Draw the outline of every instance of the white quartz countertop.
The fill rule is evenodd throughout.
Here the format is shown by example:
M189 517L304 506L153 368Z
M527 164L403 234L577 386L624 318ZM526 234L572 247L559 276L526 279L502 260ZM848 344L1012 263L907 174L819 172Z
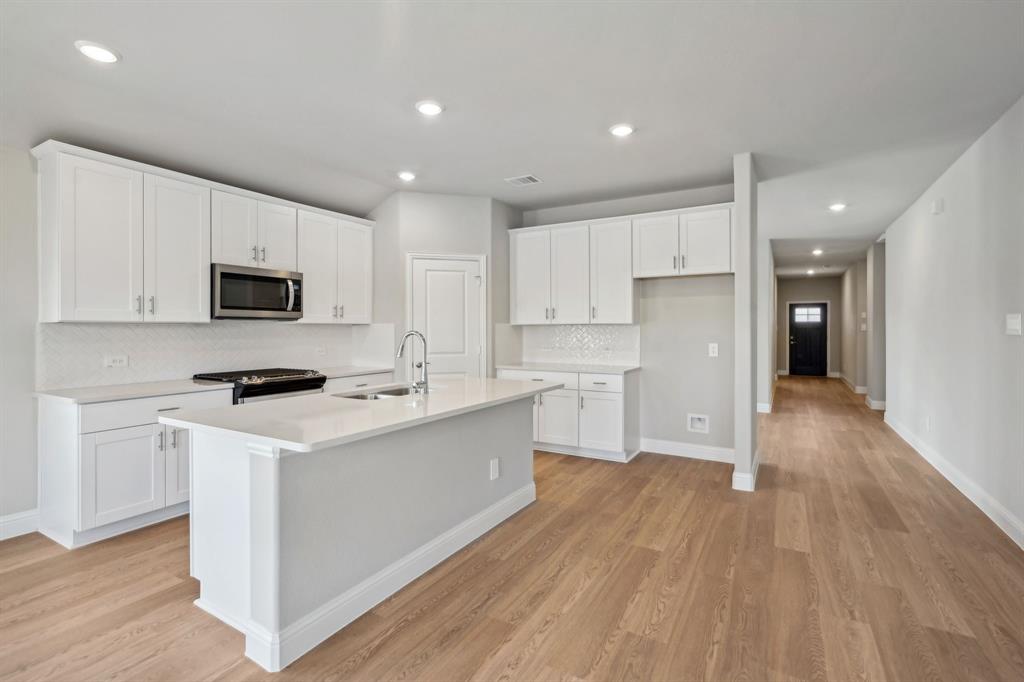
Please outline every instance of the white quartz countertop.
M59 399L78 404L84 404L115 401L219 390L232 390L233 384L229 383L184 379L89 387L80 387L37 391L35 396ZM338 366L318 369L330 379L394 371L392 367Z
M567 363L523 362L508 364L497 364L496 369L561 372L582 373L613 374L622 374L641 369L638 365L579 364Z
M201 410L186 410L158 418L161 424L236 437L250 444L297 452L308 452L356 441L526 398L563 387L560 383L438 376L431 382L431 391L426 396L414 395L376 400L363 400L341 397L359 392L311 395Z

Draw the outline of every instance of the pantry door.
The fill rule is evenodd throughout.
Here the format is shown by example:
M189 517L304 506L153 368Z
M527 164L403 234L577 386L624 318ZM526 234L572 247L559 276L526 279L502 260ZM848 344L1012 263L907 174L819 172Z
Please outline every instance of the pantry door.
M431 375L486 376L486 333L484 327L486 308L485 256L454 256L410 255L410 297L411 307L408 318L411 322L410 328L423 332L427 340L429 371ZM411 364L422 360L419 340L409 339L413 349L413 356L407 368L407 377L416 378L420 372Z

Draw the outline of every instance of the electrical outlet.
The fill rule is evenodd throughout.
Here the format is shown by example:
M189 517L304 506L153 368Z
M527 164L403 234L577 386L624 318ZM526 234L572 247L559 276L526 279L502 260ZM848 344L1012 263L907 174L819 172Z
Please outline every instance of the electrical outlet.
M326 347L321 346L317 346L315 349L317 355L320 356L326 356L327 352L327 351Z
M1006 313L1005 334L1008 335L1022 336L1022 313Z
M708 343L708 357L719 357L719 348L717 343Z
M500 476L500 461L498 458L490 459L490 480L497 480Z
M687 414L687 423L688 431L699 433L709 433L709 418L707 415L693 414Z
M104 355L104 367L109 368L127 368L129 365L129 357L126 355Z

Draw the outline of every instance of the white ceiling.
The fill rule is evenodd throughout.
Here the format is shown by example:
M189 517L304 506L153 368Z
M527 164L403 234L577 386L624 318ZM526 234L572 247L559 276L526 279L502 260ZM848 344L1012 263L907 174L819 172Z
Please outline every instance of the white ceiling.
M810 239L776 239L771 241L775 263L775 274L782 278L805 277L808 269L813 269L816 276L831 276L843 274L850 265L866 257L867 248L876 240L872 238L837 239ZM821 256L814 256L812 251L820 248L823 252Z
M1024 3L904 3L814 2L792 3L596 3L88 2L7 2L0 3L0 143L25 148L52 137L289 198L362 215L402 184L394 178L399 168L417 171L416 190L492 196L527 209L730 182L732 153L753 150L762 179L760 228L767 237L865 238L876 235L1024 91ZM105 69L85 60L71 46L77 38L105 43L124 54L123 62ZM436 97L449 108L438 120L425 120L412 110L415 100ZM533 172L544 184L513 189L502 178ZM623 120L637 125L632 139L613 139L606 128ZM851 205L846 215L830 216L823 207L839 198Z

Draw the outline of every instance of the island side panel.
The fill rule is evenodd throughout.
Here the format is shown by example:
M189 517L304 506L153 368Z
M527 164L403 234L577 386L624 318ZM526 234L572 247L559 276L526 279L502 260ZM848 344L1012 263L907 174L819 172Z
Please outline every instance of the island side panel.
M425 570L535 499L533 482L532 397L528 398L317 452L293 454L281 459L281 556L280 617L283 646L289 637L289 624L308 629L316 620L337 623L338 614L322 618L325 605L362 613L388 595L379 593L385 583L396 591L394 579L382 580L382 573L409 572L410 562ZM490 459L499 459L500 476L490 480ZM485 528L480 513L491 508ZM438 559L436 548L440 545L448 547ZM453 535L459 538L457 546L451 547Z

